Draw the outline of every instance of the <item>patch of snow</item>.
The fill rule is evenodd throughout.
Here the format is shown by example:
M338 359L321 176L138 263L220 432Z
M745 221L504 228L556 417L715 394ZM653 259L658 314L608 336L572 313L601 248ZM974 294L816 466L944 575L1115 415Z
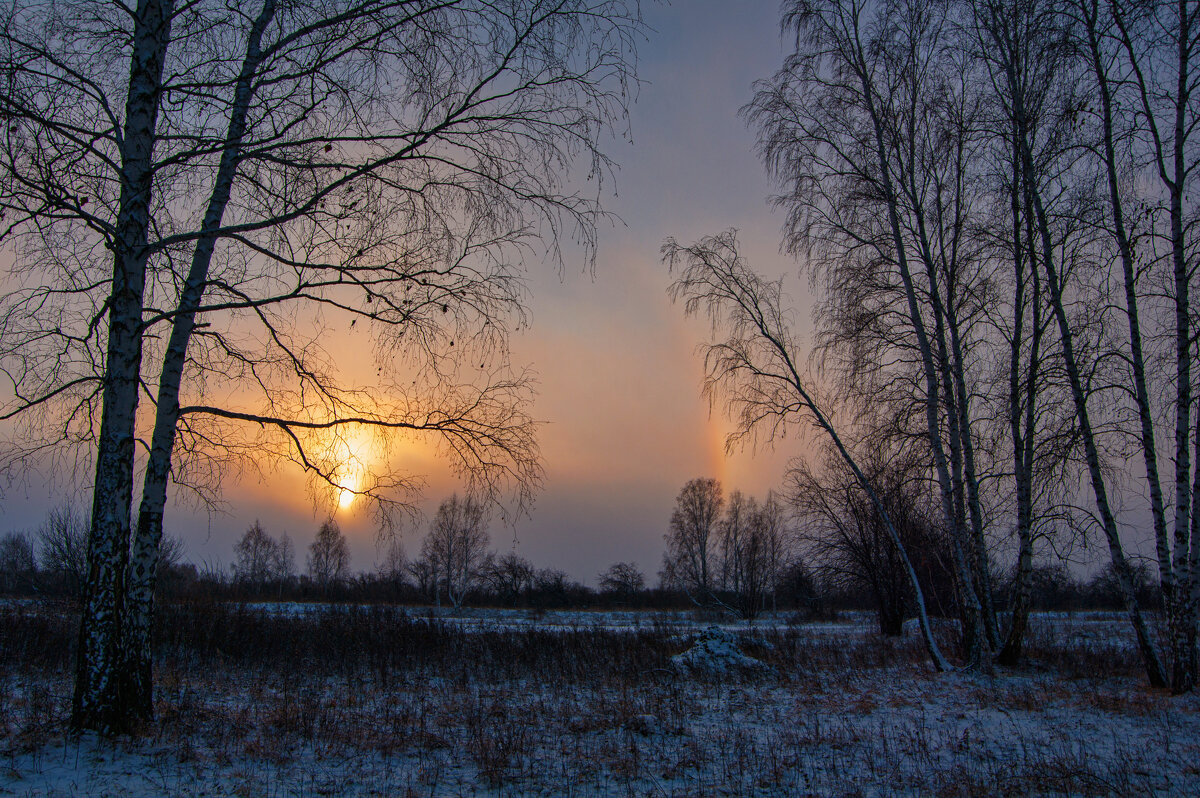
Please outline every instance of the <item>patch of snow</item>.
M741 651L736 634L716 626L712 626L697 634L692 647L687 651L672 657L672 665L678 670L693 673L709 675L721 675L733 673L750 674L762 674L772 670L770 666L758 659L748 656Z

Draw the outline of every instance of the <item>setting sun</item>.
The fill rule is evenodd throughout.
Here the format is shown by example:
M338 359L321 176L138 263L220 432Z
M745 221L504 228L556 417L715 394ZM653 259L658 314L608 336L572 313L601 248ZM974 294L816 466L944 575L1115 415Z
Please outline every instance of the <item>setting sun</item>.
M332 477L337 490L337 505L339 509L349 509L361 493L369 471L366 454L371 450L368 441L359 435L354 434L346 438L336 441L341 465Z
M350 507L354 502L356 498L355 488L344 484L339 492L338 505L340 509L345 509Z

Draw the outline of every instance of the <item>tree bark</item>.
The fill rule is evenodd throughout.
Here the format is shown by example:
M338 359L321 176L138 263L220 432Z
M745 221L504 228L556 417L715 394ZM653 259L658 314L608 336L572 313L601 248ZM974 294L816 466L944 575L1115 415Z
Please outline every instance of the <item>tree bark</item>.
M275 0L266 0L252 26L236 87L224 146L203 223L202 236L197 240L183 291L175 313L159 379L155 422L128 572L126 591L126 621L123 644L124 676L128 681L128 696L138 717L149 721L153 716L152 661L150 647L159 550L172 453L180 412L179 398L188 347L205 289L216 240L238 168L253 91L253 81L262 59L261 40L275 13Z
M1140 653L1151 687L1166 687L1166 675L1137 601L1130 567L1125 557L1116 521L1109 502L1097 446L1074 347L1073 334L1063 303L1063 285L1053 259L1052 243L1045 211L1033 179L1034 167L1026 129L1022 122L1020 137L1024 178L1030 195L1041 241L1043 266L1046 270L1052 307L1059 326L1062 352L1074 403L1097 508L1100 515L1125 608L1135 632ZM1018 92L1014 106L1018 120L1025 120L1023 103Z
M138 394L142 345L142 315L147 264L154 147L163 67L170 36L172 0L140 0L136 9L128 93L121 147L122 165L112 288L108 306L109 322L102 412L88 549L88 574L80 628L71 727L111 734L127 730L133 721L121 673L125 570L128 557Z

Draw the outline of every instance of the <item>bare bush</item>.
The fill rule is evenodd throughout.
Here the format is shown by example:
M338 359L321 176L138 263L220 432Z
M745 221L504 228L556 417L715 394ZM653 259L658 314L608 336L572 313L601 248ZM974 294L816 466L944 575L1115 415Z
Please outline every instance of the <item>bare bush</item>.
M0 591L9 592L22 592L31 589L36 570L36 564L33 546L29 538L23 533L11 532L0 538Z
M598 584L601 591L610 592L627 599L645 589L645 577L639 568L633 562L616 562L598 576Z

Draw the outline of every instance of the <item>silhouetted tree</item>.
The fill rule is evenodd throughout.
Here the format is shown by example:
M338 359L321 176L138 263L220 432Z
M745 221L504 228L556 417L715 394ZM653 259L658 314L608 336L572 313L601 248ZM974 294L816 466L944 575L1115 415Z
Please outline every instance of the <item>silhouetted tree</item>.
M716 479L698 478L689 481L680 491L670 521L670 530L665 537L666 545L661 576L664 586L683 590L695 603L704 604L712 602L714 581L719 577L715 567L718 525L724 502L721 485Z
M307 562L308 575L321 589L326 589L343 581L349 575L350 556L346 540L337 523L330 517L321 526L309 550Z
M41 569L63 586L69 594L76 597L81 595L86 576L88 535L86 520L69 505L63 505L50 511L35 533L38 544L38 557Z
M246 531L234 547L235 560L233 568L235 579L240 583L256 590L261 590L278 575L280 557L279 544L265 530L257 519Z
M531 588L536 570L530 561L520 556L513 550L498 558L493 558L488 564L485 570L485 579L489 588L504 605L515 606Z
M663 248L664 259L678 275L668 290L673 299L683 300L686 314L704 314L712 324L711 340L704 346L706 375L703 391L712 398L720 397L736 423L727 443L732 444L759 436L772 441L794 425L813 424L825 434L884 521L884 528L899 552L908 575L925 646L936 669L944 671L952 668L933 636L919 579L907 556L898 533L883 504L852 455L828 413L817 400L801 366L796 335L790 325L791 313L783 304L782 283L765 280L751 270L739 254L735 232L731 231L685 247L669 239Z
M633 562L616 562L598 576L598 584L601 591L613 593L625 599L632 597L645 589L645 577L639 568Z
M465 598L484 574L489 543L486 508L477 500L470 497L461 500L456 494L441 503L422 546L422 556L430 565L434 575L435 600L440 604L442 590L456 609L460 608Z
M529 378L508 368L504 338L523 316L519 252L544 244L554 258L561 229L570 225L591 256L599 205L564 185L579 158L597 174L609 166L600 146L605 128L622 118L639 17L636 0L477 2L257 2L253 5L142 0L131 7L86 1L69 4L24 4L5 11L0 60L4 148L0 149L0 235L20 239L23 275L4 301L0 364L15 387L0 416L29 418L5 460L11 466L42 450L47 432L96 450L89 565L72 725L112 733L152 714L149 642L158 546L169 481L212 500L229 461L293 460L330 497L347 490L374 498L382 511L410 508L418 480L385 467L350 478L344 446L347 431L370 427L384 437L423 435L436 440L474 491L495 499L511 490L518 504L529 500L541 474L527 402ZM379 338L380 391L346 390L311 321L318 312L361 324ZM136 529L130 525L137 439L149 441ZM139 393L154 393L153 429L138 429ZM219 407L203 384L214 373L230 384ZM410 391L395 353L427 379Z
M11 532L0 538L0 590L7 592L21 592L31 589L36 569L36 563L32 544L27 536L21 533Z

